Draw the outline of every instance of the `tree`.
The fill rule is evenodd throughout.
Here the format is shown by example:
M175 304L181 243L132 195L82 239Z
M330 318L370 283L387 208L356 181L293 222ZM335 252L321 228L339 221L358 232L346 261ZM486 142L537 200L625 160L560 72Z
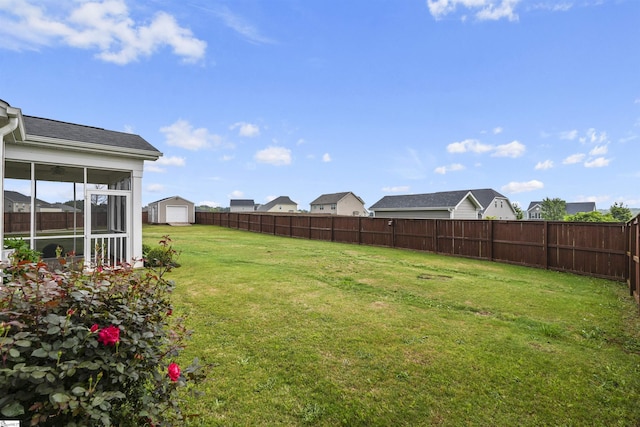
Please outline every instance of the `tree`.
M633 216L631 210L627 207L626 207L621 201L619 205L616 201L609 209L610 214L614 219L615 221L620 222L626 222L630 220Z
M610 213L604 214L598 211L591 211L589 212L579 212L573 215L568 215L564 217L565 221L576 222L618 222Z
M514 210L516 214L516 219L518 220L522 220L524 217L524 213L522 209L520 207L518 203L514 202L512 204Z
M566 213L566 201L559 198L550 199L546 198L542 201L541 208L541 214L543 219L550 221L562 221Z

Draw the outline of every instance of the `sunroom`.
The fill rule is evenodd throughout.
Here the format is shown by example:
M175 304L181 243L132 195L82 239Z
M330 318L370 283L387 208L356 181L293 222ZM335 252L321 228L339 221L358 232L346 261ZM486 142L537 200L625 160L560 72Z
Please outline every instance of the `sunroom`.
M125 262L140 266L142 254L142 174L145 160L156 160L163 154L138 135L49 119L23 115L20 109L0 100L1 178L3 220L0 224L0 239L24 239L31 248L40 252L45 260L67 255L83 260L86 266L102 264L115 265ZM15 202L6 197L9 193L22 196L22 203ZM3 250L2 259L6 260L9 251Z

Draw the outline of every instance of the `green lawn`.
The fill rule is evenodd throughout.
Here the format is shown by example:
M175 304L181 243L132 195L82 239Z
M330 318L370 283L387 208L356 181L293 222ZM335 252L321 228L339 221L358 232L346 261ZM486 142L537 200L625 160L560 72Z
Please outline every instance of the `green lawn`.
M625 284L556 272L408 251L285 238L208 226L185 227L144 226L144 243L154 244L166 233L173 239L182 266L169 275L177 284L174 300L176 314L185 315L193 336L184 352L182 364L197 356L207 365L207 379L199 388L205 394L197 399L186 399L185 408L191 426L341 425L348 426L522 426L559 425L636 426L640 417L640 322L636 305Z

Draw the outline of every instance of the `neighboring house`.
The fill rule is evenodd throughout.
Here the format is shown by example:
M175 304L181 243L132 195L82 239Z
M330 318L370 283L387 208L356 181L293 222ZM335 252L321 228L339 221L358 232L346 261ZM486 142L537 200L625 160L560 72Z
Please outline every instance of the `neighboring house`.
M296 203L286 196L280 196L268 203L263 205L258 206L257 211L262 212L275 212L294 213L298 212L298 208Z
M166 224L179 223L184 224L191 223L191 224L195 223L195 204L192 202L178 196L172 196L174 197L165 198L148 204L148 222L154 224Z
M325 214L351 216L367 216L368 214L363 200L352 192L340 192L342 193L323 194L310 203L310 213L315 214Z
M122 262L134 262L135 267L142 266L142 209L142 181L144 161L156 161L163 154L138 135L49 119L23 115L21 110L0 99L0 153L3 153L0 170L3 189L6 179L21 179L37 192L42 188L41 182L64 183L76 189L78 196L76 202L83 203L84 223L74 224L73 230L40 230L30 226L25 239L30 242L31 249L42 251L44 247L55 243L83 258L87 265L94 265L99 262L112 265ZM0 220L0 241L5 238L5 224ZM36 224L36 211L30 209L30 224ZM5 211L5 197L0 200L0 211ZM99 207L93 206L91 200L102 200Z
M596 206L595 202L570 202L566 204L566 215L573 215L582 212L589 212L596 211ZM530 203L530 204L526 212L526 218L530 220L543 220L542 211L542 201L534 201Z
M517 216L516 212L508 198L492 189L472 189L471 192L481 205L483 208L479 213L478 219L486 219L489 217L493 219L504 220L516 220Z
M481 212L484 208L470 190L453 191L408 195L397 195L385 196L369 208L376 217L387 218L445 219L478 219Z
M230 199L230 212L252 212L256 210L255 203L253 199Z
M31 197L15 191L5 190L4 193L4 212L31 212ZM36 198L35 201L36 207L36 211L40 212L46 210L50 211L52 205L46 202ZM62 210L58 209L53 211L59 212Z

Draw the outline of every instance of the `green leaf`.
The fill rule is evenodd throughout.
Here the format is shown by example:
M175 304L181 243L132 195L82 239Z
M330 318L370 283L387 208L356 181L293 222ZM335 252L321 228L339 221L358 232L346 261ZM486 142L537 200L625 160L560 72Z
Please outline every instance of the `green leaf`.
M72 393L75 395L83 395L86 391L86 389L80 386L77 386L72 389Z
M100 396L97 396L92 400L91 405L95 407L101 404L105 401L104 397Z
M42 348L37 348L39 349L34 350L31 354L32 357L36 357L43 358L48 356L48 351Z
M52 335L57 334L60 332L61 328L58 326L50 326L52 327L48 328L47 333L48 335Z
M31 377L35 379L39 379L45 377L46 373L47 372L41 371L35 371L31 373Z
M15 341L15 343L16 346L25 347L30 347L31 345L31 341L27 340L19 340Z
M71 398L71 397L65 393L58 392L50 396L50 401L55 404L56 403L65 403L72 399Z
M9 351L9 355L14 358L16 358L20 357L20 353L19 350L15 349L16 348L11 348Z
M11 418L16 417L16 416L25 414L25 412L24 408L21 404L17 402L14 402L2 408L1 412L4 417Z

